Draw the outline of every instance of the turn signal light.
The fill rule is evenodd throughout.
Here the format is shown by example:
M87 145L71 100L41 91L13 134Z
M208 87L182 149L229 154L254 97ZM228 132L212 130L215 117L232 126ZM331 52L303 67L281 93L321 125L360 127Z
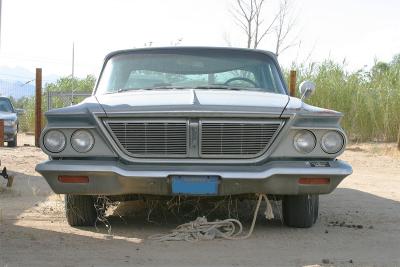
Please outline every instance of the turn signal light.
M58 180L62 183L89 183L89 177L87 176L58 176Z
M323 185L331 183L329 178L300 178L298 181L299 184L310 185Z

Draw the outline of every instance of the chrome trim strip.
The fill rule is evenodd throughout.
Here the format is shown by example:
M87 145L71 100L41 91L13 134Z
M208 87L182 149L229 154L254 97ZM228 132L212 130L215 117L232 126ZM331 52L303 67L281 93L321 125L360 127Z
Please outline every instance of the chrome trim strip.
M158 170L161 168L145 167L124 165L116 162L104 161L91 161L63 160L61 161L46 161L41 163L36 166L36 171L42 174L53 172L57 174L61 172L79 172L104 174L105 173L115 173L119 175L127 177L146 178L157 178L164 179L171 175L215 175L219 176L223 179L241 179L245 180L252 179L264 179L274 175L350 175L352 172L352 167L345 162L340 160L330 161L330 167L311 167L308 161L277 161L268 163L254 170L251 165L239 170L236 168L216 170L213 169L209 170L207 166L200 167L189 170L183 169L179 167L173 167L166 170Z
M183 114L187 118L200 118L205 117L210 118L229 118L236 117L249 118L247 117L256 118L264 117L273 118L280 118L280 113L275 112L258 112L250 111L238 112L233 110L213 111L199 111L187 109L181 110L169 111L137 111L121 112L117 112L107 113L107 118L114 118L112 117L123 118L127 117L130 118L158 118L162 117L173 118L182 118Z

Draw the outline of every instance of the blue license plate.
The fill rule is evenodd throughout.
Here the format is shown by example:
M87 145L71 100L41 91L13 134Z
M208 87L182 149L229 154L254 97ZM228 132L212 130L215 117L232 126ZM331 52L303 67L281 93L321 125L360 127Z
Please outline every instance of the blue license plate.
M191 195L216 195L218 192L218 176L187 176L181 175L183 176L171 176L172 184L172 194Z

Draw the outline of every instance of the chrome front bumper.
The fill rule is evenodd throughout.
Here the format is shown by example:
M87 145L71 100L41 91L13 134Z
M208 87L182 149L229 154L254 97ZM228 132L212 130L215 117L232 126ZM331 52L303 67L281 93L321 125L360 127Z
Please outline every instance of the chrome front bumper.
M327 194L334 190L343 179L352 173L351 165L339 160L328 161L328 167L313 167L310 161L274 161L258 166L241 165L237 166L225 165L227 166L199 165L182 166L176 165L130 165L111 160L50 160L37 165L36 171L43 175L56 194L111 195L138 194L165 195L172 195L170 176L207 176L218 176L218 195L228 195L252 193L262 193L282 195L311 194ZM63 183L58 180L58 176L86 176L90 179L88 183ZM299 178L330 178L329 184L307 185L299 184Z

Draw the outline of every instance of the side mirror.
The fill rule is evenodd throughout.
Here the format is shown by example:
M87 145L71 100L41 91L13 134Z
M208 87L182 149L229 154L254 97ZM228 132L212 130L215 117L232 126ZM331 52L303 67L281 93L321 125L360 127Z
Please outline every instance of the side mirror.
M15 110L17 114L17 115L21 115L25 114L25 110L23 109L15 109Z
M304 100L310 97L315 91L316 86L314 82L310 81L304 81L300 84L299 89L299 91L301 96L301 100Z

